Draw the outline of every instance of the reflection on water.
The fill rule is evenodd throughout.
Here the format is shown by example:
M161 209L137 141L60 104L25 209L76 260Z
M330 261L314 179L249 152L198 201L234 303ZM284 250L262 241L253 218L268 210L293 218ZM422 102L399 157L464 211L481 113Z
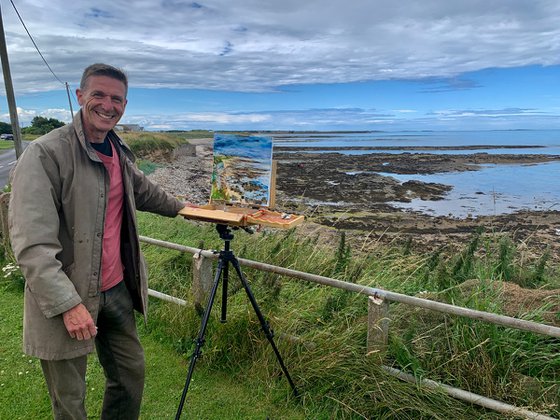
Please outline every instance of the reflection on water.
M536 165L484 165L481 170L464 172L444 173L429 175L414 175L382 174L393 177L401 182L416 180L450 185L454 188L447 194L444 200L430 201L415 199L408 203L390 202L394 207L417 210L434 215L451 215L459 218L463 218L469 215L475 216L511 213L522 209L538 211L547 210L560 210L560 162L550 162Z

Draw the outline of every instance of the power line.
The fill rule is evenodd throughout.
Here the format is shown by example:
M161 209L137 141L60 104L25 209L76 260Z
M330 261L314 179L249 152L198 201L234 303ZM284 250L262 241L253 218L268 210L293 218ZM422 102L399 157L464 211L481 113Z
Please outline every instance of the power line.
M12 5L20 21L37 51L40 56L47 67L56 79L57 80L62 84L66 86L64 82L62 82L60 78L56 75L44 57L30 33L25 24L20 14L13 1L14 0L9 0Z
M72 103L70 97L70 92L68 83L63 82L54 72L44 57L35 41L30 33L17 8L12 0L10 1L21 23L38 53L49 70L58 82L65 86L67 92L70 109L71 114L73 117L73 112Z

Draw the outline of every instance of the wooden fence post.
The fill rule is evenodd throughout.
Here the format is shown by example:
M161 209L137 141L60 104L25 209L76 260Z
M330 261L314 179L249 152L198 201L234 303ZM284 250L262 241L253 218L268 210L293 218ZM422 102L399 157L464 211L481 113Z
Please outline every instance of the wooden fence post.
M7 254L11 252L9 236L8 223L8 213L9 205L10 193L2 193L0 196L0 217L1 239L5 254Z
M202 313L208 296L212 287L213 277L213 269L212 260L205 257L200 252L193 255L193 278L192 289L194 304L197 312Z
M388 341L389 313L389 302L385 299L370 296L368 299L368 321L367 344L367 354L379 354L382 358L383 354L387 347Z

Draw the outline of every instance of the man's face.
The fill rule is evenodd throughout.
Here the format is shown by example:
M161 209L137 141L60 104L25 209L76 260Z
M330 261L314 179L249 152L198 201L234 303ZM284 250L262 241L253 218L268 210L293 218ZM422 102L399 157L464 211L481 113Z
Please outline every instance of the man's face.
M78 102L82 108L82 117L84 128L89 141L96 142L103 141L108 131L112 130L123 115L127 103L126 96L126 87L121 81L107 76L92 76L87 79L85 90L76 90Z

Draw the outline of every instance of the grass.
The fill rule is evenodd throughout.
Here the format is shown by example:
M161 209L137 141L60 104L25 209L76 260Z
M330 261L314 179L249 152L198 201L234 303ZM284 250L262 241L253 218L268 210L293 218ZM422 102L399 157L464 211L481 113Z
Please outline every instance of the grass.
M14 141L6 140L0 140L0 150L4 150L13 149L14 147Z
M187 142L186 140L178 136L163 133L151 132L125 132L119 134L135 154L141 158L155 154L160 155L164 157L171 154L178 146Z
M166 134L175 136L179 137L183 139L194 139L209 138L213 138L214 134L214 132L213 131L205 130L192 130L188 131L181 131L173 132L175 131L166 132Z
M169 161L172 157L175 150L183 144L187 144L189 138L198 138L208 136L208 132L201 130L187 132L159 133L161 132L124 132L119 134L138 158L136 162L139 169L148 175L154 172L162 164L155 162Z
M367 302L364 296L247 269L247 276L260 307L276 332L276 343L302 397L295 400L244 293L236 291L236 278L232 276L228 306L228 323L218 322L221 295L217 297L208 325L202 358L198 361L187 399L185 418L326 419L380 418L499 419L501 415L398 380L382 371L376 362L378 356L368 356L365 346L367 331ZM265 230L252 235L236 230L232 246L237 256L410 294L426 293L433 298L477 309L502 313L495 286L504 268L497 268L502 257L512 276L525 277L538 273L538 288L557 287L557 268L543 264L542 259L520 267L514 248L500 253L505 241L478 233L460 254L419 256L406 247L378 246L355 252L341 233L338 246L324 246L317 235L300 236L296 231L273 232ZM390 342L383 363L405 371L558 418L560 359L557 339L499 327L490 324L394 304L391 308ZM185 307L156 300L150 302L148 325L138 324L147 359L147 381L141 418L171 418L176 411L201 319L192 305L190 291L191 257L180 252L142 244L150 269L151 288L188 300ZM0 305L0 418L47 418L49 404L38 361L20 354L22 280L14 270L1 284ZM221 249L222 244L213 226L139 213L140 234L204 249ZM101 367L92 356L88 372L88 411L94 418L99 416L103 383ZM442 290L452 272L481 280L474 292L462 295L455 286ZM546 305L523 317L538 320Z
M21 354L22 319L22 282L20 278L12 278L0 282L0 419L50 419L50 402L38 359ZM226 373L203 365L196 368L183 412L183 419L222 419L226 418L253 419L301 419L306 418L303 408L286 394L285 388L280 386L270 394L264 389L256 390L260 385L248 377L239 382ZM139 330L146 355L146 385L141 413L141 417L147 419L173 418L176 412L186 376L187 368L185 357L173 350L165 341L153 336L139 321ZM88 392L86 404L90 418L99 418L100 414L104 382L102 370L96 358L94 354L89 359L87 377Z
M365 353L367 309L365 297L337 290L299 282L248 269L247 274L261 308L275 329L298 340L278 340L279 348L295 381L302 390L307 416L315 410L327 410L335 418L504 418L499 415L399 381L383 373ZM497 288L506 270L511 282L526 278L540 279L534 286L540 288L558 288L557 268L543 265L543 259L520 266L516 259L513 243L478 232L462 252L456 255L415 255L407 248L380 246L355 255L341 233L339 246L320 247L317 237L301 237L292 231L276 233L264 232L250 236L239 230L233 243L238 256L313 273L350 280L357 283L414 295L423 292L436 299L480 310L503 313ZM411 373L543 413L558 416L560 357L557 339L494 326L486 323L393 305L389 346L384 363ZM218 322L218 309L212 315L206 338L204 362L236 376L248 370L262 382L264 389L279 385L270 379L280 372L243 293L232 293L228 301L229 321L225 326ZM151 287L189 300L191 256L144 245L153 278ZM154 304L150 311L157 322L151 324L153 333L168 341L179 353L190 355L200 320L192 306L172 311ZM211 225L193 225L180 220L169 221L148 215L140 215L141 229L157 238L192 246L218 249L222 246ZM457 277L461 279L481 279L475 290L465 294L455 289ZM543 301L543 307L522 317L538 321L546 305Z
M137 159L136 163L139 169L146 175L148 175L154 172L156 172L154 171L162 165L143 159Z

